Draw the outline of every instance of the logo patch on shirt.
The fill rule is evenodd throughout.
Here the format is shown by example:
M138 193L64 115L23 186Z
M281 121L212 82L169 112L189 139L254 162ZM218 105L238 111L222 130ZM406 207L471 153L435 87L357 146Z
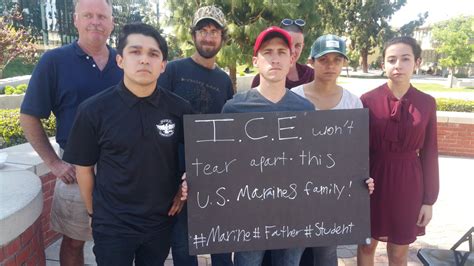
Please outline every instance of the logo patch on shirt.
M174 134L175 124L172 120L168 119L162 119L156 126L158 130L160 135L164 137L169 137L173 135Z

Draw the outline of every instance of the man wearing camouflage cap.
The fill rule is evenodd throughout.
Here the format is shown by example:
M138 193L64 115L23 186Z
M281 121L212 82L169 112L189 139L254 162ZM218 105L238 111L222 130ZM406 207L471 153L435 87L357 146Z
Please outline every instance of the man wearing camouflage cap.
M169 62L164 73L160 77L158 81L160 86L171 91L189 101L196 113L207 114L220 113L225 102L233 96L233 90L232 83L228 75L216 65L216 56L227 39L227 34L226 21L223 13L217 6L205 6L198 9L194 15L192 24L190 31L196 50L194 54L190 57ZM196 256L189 256L187 238L188 234L187 225L187 218L186 207L179 215L173 230L172 245L172 249L173 261L175 266L190 266L197 265L197 260ZM232 265L231 254L212 254L212 265ZM182 149L180 157L182 169L184 173L184 149Z

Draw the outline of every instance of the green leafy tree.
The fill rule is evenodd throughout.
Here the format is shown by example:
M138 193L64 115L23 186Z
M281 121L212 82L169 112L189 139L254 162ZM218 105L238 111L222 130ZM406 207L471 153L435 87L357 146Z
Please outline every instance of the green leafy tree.
M364 73L368 73L368 55L373 53L375 47L380 46L392 31L389 22L391 16L405 4L406 0L389 1L371 0L367 0L363 1L359 0L334 0L334 5L338 7L341 10L340 15L344 18L345 30L347 35L351 40L351 49L359 51L362 61L362 68Z
M453 85L453 77L456 67L463 66L474 61L474 16L468 17L459 17L443 22L436 24L433 28L433 41L437 52L442 56L439 60L440 65L448 68L450 72L450 79L449 83L451 88Z
M426 12L422 14L420 14L418 15L418 19L414 20L411 21L401 27L400 28L396 33L395 35L402 36L411 36L415 30L416 29L424 24L429 14L430 13Z
M217 0L213 1L205 0L201 1L167 0L167 6L171 13L168 24L174 27L173 32L180 44L181 56L190 56L194 51L194 47L189 29L191 25L194 12L201 6L210 5L216 5L222 9L226 17L228 24L229 39L223 47L218 55L218 64L224 68L228 68L230 76L235 88L236 83L237 65L242 64L251 65L253 50L253 45L257 36L263 29L272 25L279 25L280 21L285 18L301 18L306 21L305 32L306 39L305 40L306 47L309 47L316 37L320 35L327 30L332 30L337 23L333 23L331 27L325 27L323 26L326 21L339 21L339 16L326 16L326 14L340 9L333 6L331 1L325 0L319 1L307 0L297 1L293 0L287 1L274 1L270 0L260 1L234 0ZM305 62L310 49L306 49L299 60ZM341 28L341 23L338 28Z
M149 0L113 0L113 13L115 25L114 30L111 35L112 39L118 40L119 33L120 33L124 25L135 22L141 22L149 24L161 31L158 21L157 11Z
M356 50L349 50L347 54L348 58L349 58L348 63L348 65L354 70L352 71L357 71L357 69L360 65L360 55L358 51Z

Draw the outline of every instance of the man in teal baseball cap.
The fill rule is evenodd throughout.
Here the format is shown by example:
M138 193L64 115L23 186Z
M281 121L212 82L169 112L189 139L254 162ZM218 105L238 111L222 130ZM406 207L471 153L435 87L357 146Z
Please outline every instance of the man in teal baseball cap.
M345 41L339 36L329 34L318 37L311 47L309 64L314 68L314 77L313 81L290 89L295 93L309 100L314 105L316 110L354 109L363 107L359 98L341 86L337 84L337 80L343 68L346 64L348 60ZM309 248L301 258L300 266L320 265L329 266L337 266L338 262L337 255L337 246L333 245L324 246ZM373 179L367 181L369 191L373 188ZM312 253L312 257L307 255Z

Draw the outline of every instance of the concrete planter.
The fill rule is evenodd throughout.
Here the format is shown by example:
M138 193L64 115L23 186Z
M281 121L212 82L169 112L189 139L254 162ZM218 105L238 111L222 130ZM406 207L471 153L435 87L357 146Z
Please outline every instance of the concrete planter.
M14 109L19 108L24 97L24 94L20 94L22 95L0 95L0 109Z
M23 99L24 95L24 94L20 95L0 95L0 109L12 109L19 108ZM28 84L29 81L31 76L30 75L26 75L24 76L20 76L9 78L4 79L0 79L0 88L4 88L6 86L16 86L22 84Z

